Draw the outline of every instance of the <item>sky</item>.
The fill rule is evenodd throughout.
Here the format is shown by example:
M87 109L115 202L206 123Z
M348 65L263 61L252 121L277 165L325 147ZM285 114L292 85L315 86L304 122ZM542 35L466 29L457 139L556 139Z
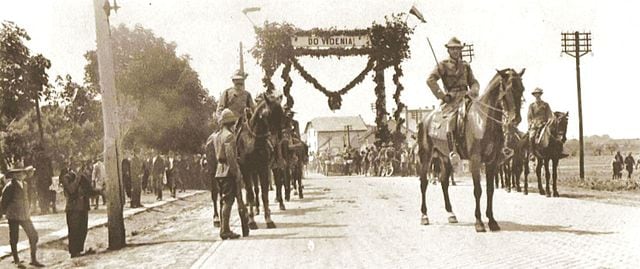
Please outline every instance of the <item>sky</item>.
M290 0L266 1L244 0L119 0L120 10L110 17L111 25L124 24L131 27L137 24L154 31L157 36L176 43L178 53L191 55L191 66L198 72L203 85L216 98L231 85L230 77L239 66L239 42L243 43L245 50L245 69L249 76L245 86L254 95L263 91L261 80L263 72L248 51L255 43L253 26L240 10L247 7L261 7L259 12L249 13L250 19L258 25L266 21L291 23L302 29L335 27L339 29L367 28L374 22L383 22L386 15L408 11L414 4L424 15L428 23L422 24L414 17L407 18L408 25L415 28L410 43L411 57L402 63L405 76L400 79L405 88L400 99L411 108L428 107L439 104L426 85L426 78L436 65L428 45L429 37L439 61L448 56L443 45L453 36L474 45L476 56L470 64L483 90L498 68L527 69L523 78L526 102L521 113L525 119L528 105L534 98L529 94L536 86L545 90L543 97L554 111L568 111L570 118L568 138L578 138L578 114L575 59L561 53L561 32L588 31L592 33L593 53L581 57L582 100L585 135L609 135L614 138L640 138L640 126L633 123L632 118L636 113L640 88L633 80L637 72L633 65L640 58L632 46L640 44L636 26L640 24L637 5L632 1L559 0L555 1L511 0L474 1L452 0L443 1L429 0L368 1L316 0L312 1ZM77 81L83 81L84 53L95 48L95 24L92 0L0 0L0 20L13 21L28 32L32 40L26 43L33 53L41 53L52 61L49 77L69 74ZM375 115L370 106L375 100L372 72L364 81L343 97L342 109L332 112L328 107L326 97L302 79L296 71L292 71L293 86L291 92L296 103L294 109L301 125L318 116L361 115L367 123L373 124ZM313 59L301 56L301 64L329 90L338 90L354 78L365 66L367 58L355 57ZM392 82L393 70L386 70L387 109L391 111L395 106L391 97L395 88ZM272 81L281 89L283 84L278 70ZM528 127L522 122L521 129Z

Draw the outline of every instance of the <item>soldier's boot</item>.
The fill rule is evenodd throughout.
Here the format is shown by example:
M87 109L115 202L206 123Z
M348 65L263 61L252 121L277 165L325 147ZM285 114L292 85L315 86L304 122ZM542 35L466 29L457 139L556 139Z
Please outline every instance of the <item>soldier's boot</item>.
M230 217L232 206L232 204L225 201L223 205L221 217L221 226L220 235L221 239L225 240L228 239L236 239L240 237L240 235L235 233L231 231L230 226Z

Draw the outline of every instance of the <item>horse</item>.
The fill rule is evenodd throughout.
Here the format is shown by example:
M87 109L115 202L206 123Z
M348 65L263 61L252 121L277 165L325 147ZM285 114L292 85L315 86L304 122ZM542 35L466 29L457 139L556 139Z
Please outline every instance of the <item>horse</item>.
M263 94L259 95L257 105L253 111L247 111L247 119L243 121L238 121L235 126L236 140L236 150L238 157L238 162L244 179L246 194L246 199L249 204L249 229L258 229L258 227L253 217L259 213L260 203L258 197L261 197L263 206L265 222L268 228L277 228L271 217L271 212L269 208L269 164L273 156L273 151L269 144L269 140L273 135L280 136L284 113L280 103L264 92Z
M497 70L497 74L493 77L483 94L477 99L472 99L466 117L460 119L465 125L463 135L463 143L457 148L463 150L464 154L459 156L469 160L470 170L473 178L475 202L475 232L486 232L485 226L481 219L480 202L482 191L480 183L481 178L480 173L483 162L486 168L487 204L486 215L489 220L488 224L491 231L501 230L493 215L493 201L494 184L493 180L496 172L497 157L500 152L499 147L503 145L503 133L502 126L520 122L520 111L524 87L521 79L524 73L524 69L519 73L512 69ZM425 202L430 167L429 163L433 157L438 157L441 161L442 170L440 179L445 201L445 208L449 215L448 219L449 223L457 223L457 219L452 210L448 190L449 183L448 178L452 171L448 155L449 151L446 140L436 137L432 132L437 130L438 126L434 124L434 119L440 110L436 110L423 118L419 125L418 133L419 155L421 166L420 176L422 200L421 205L421 225L428 225L427 207ZM506 119L502 120L505 114Z
M529 152L528 133L522 132L513 126L505 132L505 145L513 150L513 156L505 163L508 168L508 175L505 182L507 192L510 192L512 188L515 188L517 192L521 192L520 181L520 177L524 172L524 194L528 195L528 174L530 173L529 166Z
M299 148L294 149L292 152L290 162L290 168L294 193L294 195L297 194L299 199L304 199L302 182L303 174L303 167L308 164L308 146L304 143L299 143Z
M537 152L537 157L536 174L538 182L539 193L548 197L551 197L549 182L551 175L553 180L553 197L559 197L559 194L557 190L557 169L559 160L562 156L563 145L567 140L566 136L568 121L568 112L565 113L557 111L553 113L553 117L547 121L543 127L540 141L543 141L542 145L538 145L535 149ZM541 178L541 172L543 165L545 170L546 188L546 192L542 189ZM549 170L549 161L552 160L552 174Z
M291 175L290 166L291 152L289 149L290 134L285 131L280 138L272 135L271 140L275 150L275 156L271 160L271 169L273 174L273 178L276 188L276 201L279 205L279 210L286 210L283 200L290 201L291 183ZM283 198L283 188L284 190L284 199Z

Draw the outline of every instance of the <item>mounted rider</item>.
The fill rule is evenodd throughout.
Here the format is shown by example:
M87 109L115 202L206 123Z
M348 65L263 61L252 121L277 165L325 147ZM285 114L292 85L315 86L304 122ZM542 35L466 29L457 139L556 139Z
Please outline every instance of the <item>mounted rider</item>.
M248 75L238 69L231 78L234 86L223 91L219 99L219 100L216 112L216 116L220 119L223 109L229 109L238 117L242 119L246 118L246 110L248 107L252 112L256 105L251 95L245 88L245 80Z
M544 92L541 88L535 88L531 94L536 98L535 102L531 103L529 107L528 113L529 135L530 138L529 145L535 155L539 155L535 149L540 132L544 126L553 116L552 111L548 103L542 100L541 97Z
M455 119L454 114L464 102L466 96L476 98L479 93L479 84L473 74L470 64L462 59L462 49L464 46L459 39L453 36L445 46L447 49L450 57L438 63L435 69L432 71L427 80L427 84L436 98L442 100L441 110L445 115L449 115L447 122L447 139L449 144L450 156L454 155L456 151L454 145L453 130L455 126ZM444 90L441 89L437 82L442 79Z

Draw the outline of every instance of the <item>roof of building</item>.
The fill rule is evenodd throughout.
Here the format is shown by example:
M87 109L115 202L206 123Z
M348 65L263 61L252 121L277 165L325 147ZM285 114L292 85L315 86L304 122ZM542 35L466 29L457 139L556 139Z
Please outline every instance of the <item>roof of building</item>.
M313 119L306 124L304 133L307 133L308 129L312 127L314 129L318 132L328 132L343 131L345 130L345 126L350 125L350 131L367 131L367 127L364 121L361 116L345 116L343 117L317 117Z

